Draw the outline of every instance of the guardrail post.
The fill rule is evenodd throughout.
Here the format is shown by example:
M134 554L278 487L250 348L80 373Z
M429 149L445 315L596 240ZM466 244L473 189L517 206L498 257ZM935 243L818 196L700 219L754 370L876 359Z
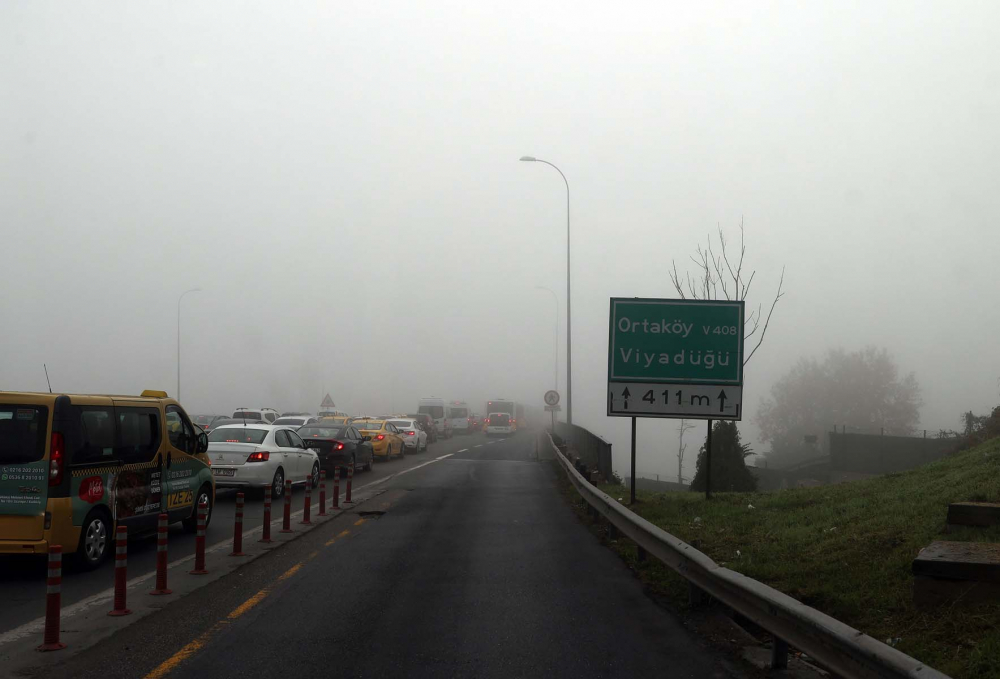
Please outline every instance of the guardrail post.
M642 546L637 544L637 561L642 562L647 562L647 552Z
M332 502L332 509L340 509L339 489L340 479L340 468L338 464L334 469L333 497Z
M352 503L352 486L354 467L353 459L351 464L348 468L347 480L345 498L345 503Z
M704 602L704 592L692 582L688 581L689 605L693 607L702 605Z
M789 648L787 642L775 636L772 641L771 658L770 667L773 669L786 669L788 665L788 652Z
M609 540L616 541L618 540L620 536L617 527L613 523L609 522L608 527L608 536Z
M272 541L270 532L271 528L271 487L269 486L264 489L264 501L262 529L262 538L258 541L264 543L271 543Z
M54 651L66 648L66 644L60 641L61 585L62 549L60 545L49 545L48 562L46 607L43 642L36 650L43 651Z

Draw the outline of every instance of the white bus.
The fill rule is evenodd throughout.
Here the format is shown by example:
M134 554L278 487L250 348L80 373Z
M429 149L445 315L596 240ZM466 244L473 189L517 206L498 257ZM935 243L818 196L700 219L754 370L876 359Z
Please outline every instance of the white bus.
M419 399L417 412L421 414L428 414L434 421L436 431L439 437L446 438L450 438L452 434L452 429L450 420L446 417L445 408L446 404L444 399L439 397L424 397Z
M466 402L458 401L451 401L446 407L448 419L453 433L458 434L466 434L470 433L470 414L468 406Z

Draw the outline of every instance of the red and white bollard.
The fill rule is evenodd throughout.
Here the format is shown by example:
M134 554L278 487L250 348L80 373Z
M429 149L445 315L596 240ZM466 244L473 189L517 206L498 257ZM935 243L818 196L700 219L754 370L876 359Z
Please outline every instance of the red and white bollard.
M326 478L326 474L325 470L320 470L320 488L318 516L326 516L326 486L325 482Z
M243 521L244 493L238 491L236 501L236 507L234 525L233 549L229 556L246 556L242 550L242 529Z
M346 488L345 503L352 503L352 485L354 468L353 460L351 464L348 468L347 483Z
M167 584L167 571L168 561L167 557L168 531L168 515L165 513L160 513L158 517L157 540L156 581L155 589L148 593L152 595L167 595L172 593Z
M270 534L271 524L271 487L269 486L264 489L264 510L262 528L262 537L258 542L267 543L271 543L272 541Z
M339 490L340 474L340 469L339 465L334 468L334 480L333 491L332 508L337 510L340 506Z
M194 569L188 573L198 575L209 573L206 568L205 551L207 515L208 507L207 503L203 502L198 504L195 562Z
M43 643L36 649L40 651L54 651L66 648L66 644L60 642L61 583L62 546L58 545L49 545L45 623L44 628Z
M286 480L285 484L283 524L281 531L281 533L290 533L294 532L290 525L291 509L291 500L292 488L291 481Z
M127 526L117 526L116 533L114 587L114 608L108 612L108 616L123 616L132 613L127 607L126 599L127 591Z
M312 479L311 474L306 480L305 488L304 503L303 517L299 524L311 525L311 499Z

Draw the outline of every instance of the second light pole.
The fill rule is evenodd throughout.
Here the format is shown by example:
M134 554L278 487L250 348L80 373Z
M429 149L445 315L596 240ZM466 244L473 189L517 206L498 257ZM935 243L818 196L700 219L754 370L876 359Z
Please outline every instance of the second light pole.
M528 162L539 162L553 167L563 179L566 187L567 215L567 299L566 303L567 313L567 347L566 354L567 358L566 419L567 425L572 425L572 396L571 373L571 275L570 204L570 191L568 181L562 171L554 164L548 161L529 156L522 156L519 161Z

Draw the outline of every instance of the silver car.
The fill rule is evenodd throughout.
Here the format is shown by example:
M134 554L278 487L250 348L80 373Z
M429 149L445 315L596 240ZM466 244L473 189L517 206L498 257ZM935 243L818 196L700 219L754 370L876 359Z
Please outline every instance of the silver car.
M316 450L308 448L293 428L289 426L257 424L249 425L234 424L216 427L209 435L208 453L217 489L229 487L251 489L272 488L272 498L283 496L286 478L296 485L303 484L311 477L314 487L318 486L320 473L320 461Z

